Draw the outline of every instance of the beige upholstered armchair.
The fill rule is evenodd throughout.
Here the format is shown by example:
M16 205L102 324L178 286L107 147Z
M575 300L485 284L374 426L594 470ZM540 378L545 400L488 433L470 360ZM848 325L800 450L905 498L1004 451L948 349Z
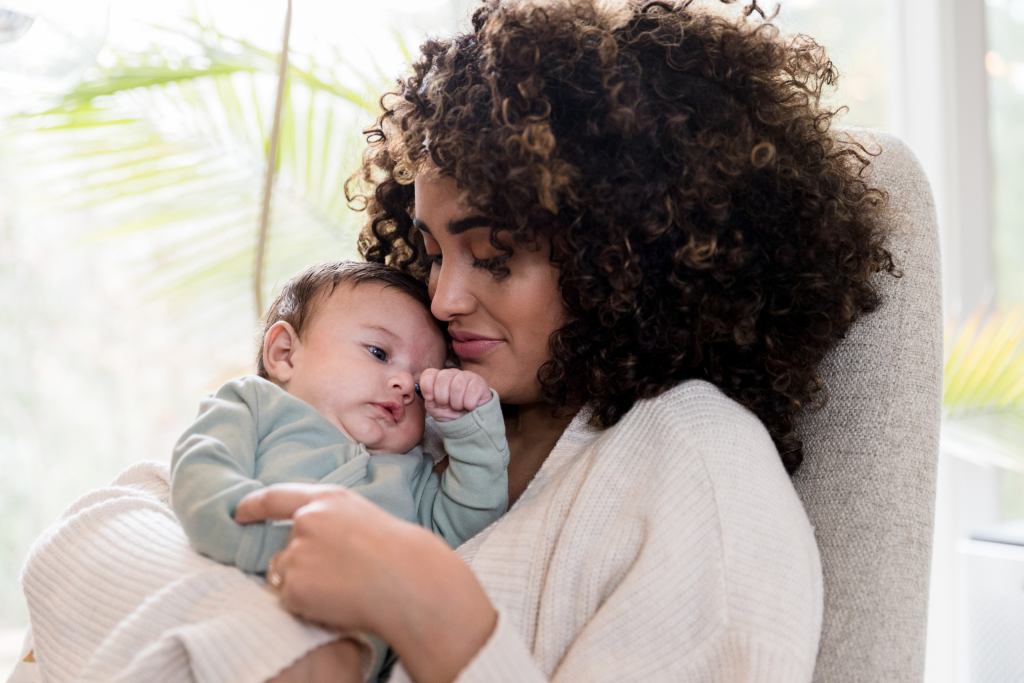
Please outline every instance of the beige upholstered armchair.
M823 410L805 413L798 426L805 445L805 460L794 481L816 532L824 573L825 597L824 624L814 683L920 683L923 678L928 594L942 387L941 275L935 209L928 181L912 152L895 136L875 131L849 130L871 151L882 150L870 169L870 184L889 192L887 219L892 232L890 249L904 277L879 276L886 304L857 323L845 340L827 357L822 371L831 398Z

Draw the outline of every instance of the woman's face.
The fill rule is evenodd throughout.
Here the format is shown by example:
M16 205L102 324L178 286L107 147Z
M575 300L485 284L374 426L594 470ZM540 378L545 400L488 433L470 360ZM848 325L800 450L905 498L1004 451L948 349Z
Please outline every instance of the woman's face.
M463 368L478 373L496 390L504 403L519 404L538 402L542 398L538 370L550 358L549 337L564 321L564 307L558 287L558 270L550 263L548 244L540 241L535 249L517 245L509 257L490 243L490 226L479 213L460 202L460 191L454 179L421 173L415 180L416 224L423 234L426 250L432 261L429 283L433 315L447 323ZM488 267L501 260L508 271L508 275L496 274Z

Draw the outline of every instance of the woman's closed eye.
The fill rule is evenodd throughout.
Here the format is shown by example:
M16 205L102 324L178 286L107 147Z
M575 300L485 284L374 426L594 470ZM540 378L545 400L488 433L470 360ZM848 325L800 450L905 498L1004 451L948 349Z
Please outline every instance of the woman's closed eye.
M508 254L502 254L498 256L485 258L473 257L471 266L474 268L488 270L492 272L503 272L507 263L512 255ZM441 264L442 260L442 254L426 254L423 259L424 264L429 268L433 267L436 264Z
M513 246L509 245L498 245L493 242L489 226L473 226L468 229L462 228L455 234L462 235L453 242L457 257L467 258L472 268L486 270L497 277L501 278L509 274L507 265L513 254ZM437 240L420 222L418 225L423 239L424 252L422 264L432 271L436 264L439 268L443 262L443 252Z
M379 360L383 362L387 362L388 358L388 353L384 350L376 346L370 346L366 347L369 352L375 357Z
M487 270L496 275L503 275L507 274L507 264L512 255L506 253L498 256L486 258L473 257L472 267Z

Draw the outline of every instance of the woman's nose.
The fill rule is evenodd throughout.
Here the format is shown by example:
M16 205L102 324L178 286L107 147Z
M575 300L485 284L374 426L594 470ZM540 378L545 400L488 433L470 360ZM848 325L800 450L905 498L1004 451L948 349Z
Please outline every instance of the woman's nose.
M438 320L449 321L458 316L470 314L475 308L475 300L468 290L465 276L457 269L450 266L446 267L442 265L432 286L431 312Z

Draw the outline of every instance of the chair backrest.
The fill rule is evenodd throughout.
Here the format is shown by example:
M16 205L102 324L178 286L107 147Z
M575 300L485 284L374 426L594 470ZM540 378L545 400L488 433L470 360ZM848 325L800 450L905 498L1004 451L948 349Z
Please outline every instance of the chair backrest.
M803 413L797 426L805 447L805 461L793 480L815 529L823 566L825 593L824 627L813 683L922 682L923 674L942 383L942 333L941 278L936 215L929 183L913 153L896 136L876 131L849 128L845 132L879 155L872 162L868 183L889 193L886 219L891 235L889 248L904 277L877 276L885 303L878 311L861 319L823 363L822 372L830 397L824 409Z

